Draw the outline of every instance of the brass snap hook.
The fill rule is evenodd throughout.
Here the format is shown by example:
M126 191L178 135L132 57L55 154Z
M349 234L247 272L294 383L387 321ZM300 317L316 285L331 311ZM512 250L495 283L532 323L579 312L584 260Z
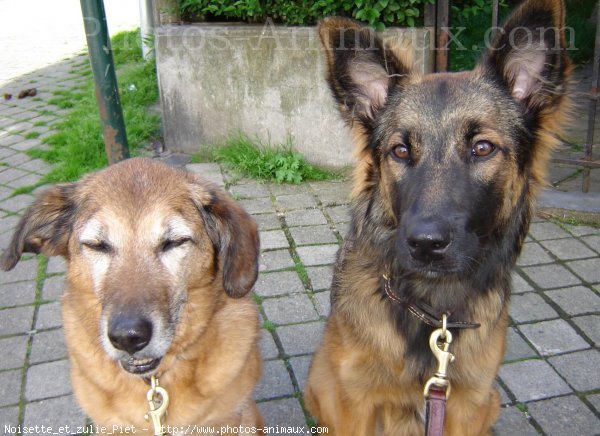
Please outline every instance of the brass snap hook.
M169 397L167 391L158 384L157 378L153 375L151 378L151 387L147 392L146 396L149 407L149 412L143 417L148 421L152 422L154 429L154 436L162 436L166 434L163 430L163 420L166 414L169 403Z
M445 325L440 329L433 331L430 337L429 344L432 352L438 361L438 368L435 374L426 383L424 390L424 396L428 397L431 386L434 385L445 389L447 399L449 397L451 388L447 375L448 367L450 363L454 361L455 358L453 354L449 351L452 340L452 336L451 332L445 329ZM442 337L441 348L438 342Z

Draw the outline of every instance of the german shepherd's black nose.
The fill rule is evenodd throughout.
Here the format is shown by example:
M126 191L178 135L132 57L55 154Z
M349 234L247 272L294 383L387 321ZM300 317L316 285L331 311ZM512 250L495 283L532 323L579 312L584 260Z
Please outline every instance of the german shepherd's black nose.
M416 260L427 263L442 259L447 248L452 241L452 232L450 227L445 221L437 220L419 220L409 227L406 238L411 256Z
M152 323L146 319L130 314L124 313L114 317L109 321L108 338L115 348L125 351L131 354L141 350L148 345L152 337Z

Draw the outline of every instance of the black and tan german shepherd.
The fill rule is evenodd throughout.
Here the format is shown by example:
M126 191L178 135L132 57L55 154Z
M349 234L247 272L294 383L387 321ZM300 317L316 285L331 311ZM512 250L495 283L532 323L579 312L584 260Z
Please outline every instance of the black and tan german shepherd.
M351 227L337 259L331 293L332 307L323 342L313 358L305 394L308 410L336 436L423 435L424 383L438 368L427 341L433 329L419 318L424 312L439 320L445 312L450 323L479 323L479 328L453 329L452 351L457 360L449 368L451 387L444 428L447 435L488 435L499 413L499 395L492 385L504 353L512 270L529 227L535 195L544 184L545 168L568 108L567 83L570 69L564 34L564 6L560 0L526 0L513 12L474 71L416 75L395 51L370 30L346 18L329 18L320 23L319 34L326 53L327 79L342 116L352 130L358 165L355 169Z

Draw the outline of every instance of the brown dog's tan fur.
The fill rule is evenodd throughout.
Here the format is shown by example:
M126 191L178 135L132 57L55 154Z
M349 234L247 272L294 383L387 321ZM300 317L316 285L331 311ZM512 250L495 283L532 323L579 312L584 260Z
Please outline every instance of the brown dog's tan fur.
M125 309L140 311L165 329L155 332L157 344L152 347L166 350L156 370L160 383L171 396L165 425L178 426L247 426L262 427L262 419L251 395L261 373L261 361L257 342L259 325L255 304L247 295L256 279L258 251L257 227L253 220L218 187L192 174L147 159L131 159L85 177L78 183L56 186L40 196L24 216L9 247L2 257L2 268L11 269L24 251L41 252L47 255L64 255L68 262L67 287L62 301L64 328L69 355L74 392L84 410L96 424L110 428L114 425L134 426L139 432L146 427L152 435L152 425L146 421L148 381L126 371L106 351L121 356L121 352L112 348L101 327L112 314ZM86 233L109 242L110 248L103 248L86 241ZM164 245L181 231L189 232L190 240L175 240L175 248Z
M527 0L514 12L485 57L473 71L419 76L369 29L345 18L328 18L318 28L326 57L327 79L339 109L352 132L358 165L355 171L350 230L336 262L332 287L332 307L322 343L313 358L305 390L306 407L334 436L412 436L424 434L424 383L438 369L427 340L433 330L386 296L384 288L389 275L391 292L411 303L431 306L437 314L450 313L450 319L480 323L479 328L453 332L452 352L457 358L449 367L451 394L447 404L444 434L452 436L488 435L498 416L500 401L493 383L504 353L512 269L528 230L534 199L543 182L546 166L569 103L566 91L570 66L564 47L564 9L561 0ZM438 228L448 226L447 237L441 249L435 248L426 256L417 251L428 242L408 243L411 229L424 223L439 241ZM489 155L477 156L477 145L493 147ZM540 34L537 25L551 30ZM534 37L526 44L527 31Z

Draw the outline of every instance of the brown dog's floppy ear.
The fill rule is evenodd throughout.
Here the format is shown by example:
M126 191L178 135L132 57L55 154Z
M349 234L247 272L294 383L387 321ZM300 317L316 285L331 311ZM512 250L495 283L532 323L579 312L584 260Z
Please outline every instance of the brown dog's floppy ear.
M370 128L377 112L384 106L391 86L409 74L409 69L397 58L392 50L386 49L381 39L370 29L361 25L350 19L338 17L330 17L320 22L318 30L321 41L326 54L327 78L331 91L339 106L340 111L350 126L355 121L360 122L365 128Z
M259 242L258 229L254 220L222 190L213 184L195 179L191 189L192 199L204 219L207 232L213 244L217 248L219 259L219 267L223 275L223 285L226 292L230 297L239 298L250 292L258 276Z
M75 212L75 206L73 200L73 195L76 183L57 185L42 193L26 211L17 226L11 242L0 258L0 267L6 271L13 269L24 252L41 253L48 256L68 256L68 242L71 231L73 217Z
M507 20L503 28L499 29L497 36L484 59L483 66L486 71L492 74L507 86L512 98L522 105L526 117L535 117L543 113L552 113L565 99L570 63L566 53L565 30L565 14L563 2L559 0L527 0L520 5Z

